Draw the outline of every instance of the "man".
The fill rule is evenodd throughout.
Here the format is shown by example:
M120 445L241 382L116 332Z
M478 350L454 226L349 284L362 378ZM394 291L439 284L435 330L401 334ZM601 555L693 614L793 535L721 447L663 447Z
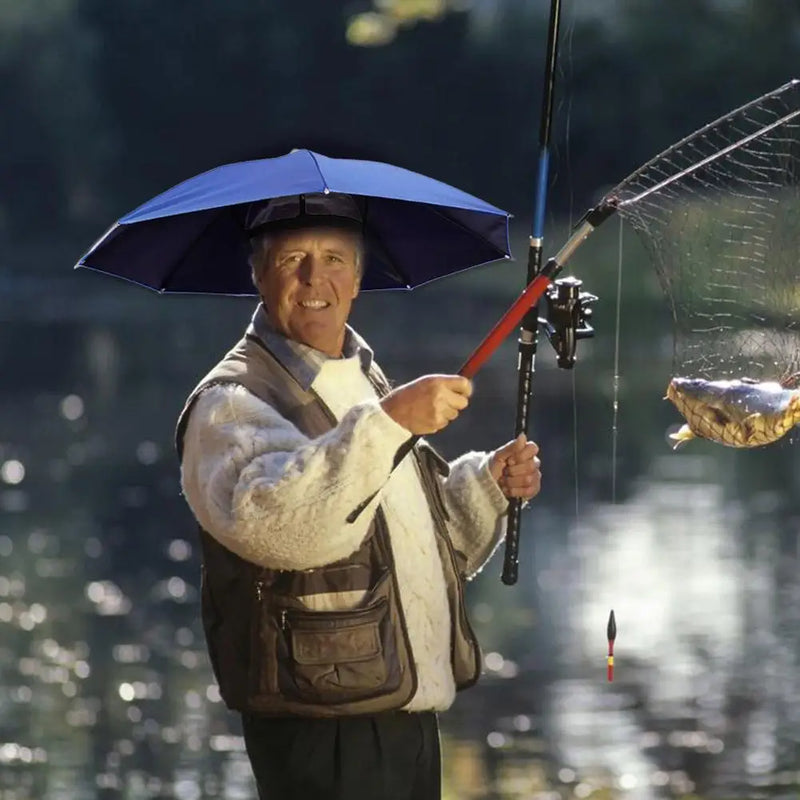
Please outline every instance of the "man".
M262 300L244 338L200 383L188 400L177 429L184 494L201 527L203 547L203 618L211 660L225 703L242 714L245 741L262 799L365 798L440 798L440 763L436 712L449 708L457 689L473 684L481 671L480 651L466 617L462 582L481 568L501 540L508 497L533 498L541 485L536 445L520 437L491 453L469 453L448 465L422 440L402 459L396 457L411 438L441 431L467 407L472 389L469 380L457 375L427 375L391 390L365 342L347 324L364 262L360 207L354 197L336 194L297 196L253 205L246 219L251 238L253 278Z

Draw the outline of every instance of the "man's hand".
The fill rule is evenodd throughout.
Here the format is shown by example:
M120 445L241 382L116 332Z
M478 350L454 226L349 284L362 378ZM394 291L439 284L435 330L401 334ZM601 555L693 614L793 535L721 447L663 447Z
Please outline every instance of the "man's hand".
M541 480L540 461L537 456L539 449L535 442L527 441L523 434L494 451L490 457L489 468L492 475L507 498L517 498L528 501L539 492Z
M392 419L415 435L431 434L441 430L456 418L461 411L467 407L472 390L472 384L467 378L457 375L428 375L398 387L380 401L382 408Z

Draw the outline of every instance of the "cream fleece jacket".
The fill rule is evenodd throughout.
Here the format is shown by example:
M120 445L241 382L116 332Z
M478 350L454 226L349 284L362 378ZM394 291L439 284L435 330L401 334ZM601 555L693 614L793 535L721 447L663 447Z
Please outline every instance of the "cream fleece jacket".
M275 410L240 386L211 386L196 401L185 433L182 472L183 492L200 525L226 547L246 560L275 569L301 570L316 567L347 557L361 545L378 502L383 506L388 525L403 609L419 679L417 691L407 710L443 710L453 702L455 689L450 662L450 621L444 579L435 539L434 526L414 459L407 458L392 472L393 454L411 434L383 412L375 392L356 357L327 360L311 386L339 420L336 428L311 440ZM470 452L454 461L443 487L451 522L449 527L454 546L467 555L469 577L481 569L503 537L507 500L488 470L488 453ZM375 491L377 496L353 524L345 521L348 514Z

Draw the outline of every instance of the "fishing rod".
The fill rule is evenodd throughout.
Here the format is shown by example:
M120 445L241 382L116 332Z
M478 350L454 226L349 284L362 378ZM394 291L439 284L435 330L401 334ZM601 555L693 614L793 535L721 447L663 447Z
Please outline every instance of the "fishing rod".
M594 332L588 322L592 310L586 306L598 298L581 290L581 281L574 278L555 280L557 274L575 250L596 227L616 210L612 202L589 210L560 252L542 268L545 213L549 173L550 147L561 10L560 0L551 0L542 99L538 161L533 221L527 265L527 283L530 287L540 276L547 275L553 283L544 293L548 313L546 319L540 319L537 301L523 316L519 340L517 410L515 422L515 437L521 434L528 436L533 373L538 343L538 328L542 326L557 355L557 365L562 368L573 368L575 361L575 350L578 339L592 336ZM509 504L507 519L502 580L505 585L515 585L518 579L519 541L523 503L520 499L512 499ZM616 635L616 625L613 609L608 620L608 680L613 681L613 648Z
M532 230L527 265L527 284L531 283L542 271L542 260L545 213L549 172L550 147L555 81L558 54L561 0L551 0L542 99L538 161ZM537 302L522 319L519 342L517 409L515 423L515 435L528 434L532 388L531 384L537 347L539 316ZM510 503L508 512L502 578L503 584L514 585L518 578L520 520L522 501L514 498Z
M581 282L574 278L556 282L556 276L577 247L595 227L592 211L583 219L564 247L542 267L545 211L549 169L549 157L562 0L551 0L546 54L533 225L528 256L526 288L459 370L459 374L472 378L501 342L520 322L517 407L514 437L528 433L530 410L531 384L540 323L557 352L559 366L568 368L574 365L576 339L594 334L587 322L590 312L586 304L597 298L580 291ZM509 505L507 520L502 581L507 585L516 584L518 577L520 517L522 501L514 498ZM396 466L413 447L420 437L410 438L397 452L394 461ZM539 302L544 296L548 306L548 319L539 320ZM357 507L347 519L352 522L371 501L372 496Z

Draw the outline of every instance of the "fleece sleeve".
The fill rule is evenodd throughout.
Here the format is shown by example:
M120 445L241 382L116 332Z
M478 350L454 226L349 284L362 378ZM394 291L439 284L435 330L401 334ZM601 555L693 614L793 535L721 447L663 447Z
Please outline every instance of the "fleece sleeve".
M278 412L240 386L212 386L197 397L185 432L182 465L182 488L187 501L199 524L229 550L249 561L269 568L298 570L321 566L348 556L361 545L390 472L394 453L411 434L384 413L377 401L367 401L353 407L332 430L317 438L308 438ZM377 491L377 495L353 523L346 522L349 513Z
M450 471L443 484L446 502L450 517L449 529L454 546L467 556L466 577L472 577L481 570L505 535L506 524L504 515L508 507L508 501L489 471L489 454L484 452L469 452L450 463Z

